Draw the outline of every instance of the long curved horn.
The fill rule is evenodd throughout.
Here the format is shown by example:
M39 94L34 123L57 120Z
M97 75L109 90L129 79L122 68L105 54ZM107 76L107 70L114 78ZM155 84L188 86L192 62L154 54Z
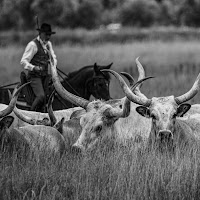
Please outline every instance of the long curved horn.
M53 112L52 105L54 99L55 89L54 90L51 94L49 98L48 103L47 109L51 123L51 126L54 126L57 122L57 120Z
M131 102L126 96L124 102L124 103L122 107L122 109L115 109L117 108L110 109L106 111L105 115L111 116L124 118L129 116L130 112ZM129 74L125 72L119 72L127 78L131 86L133 86L133 89L134 87L135 89L134 84L136 85L134 78Z
M38 120L32 119L32 118L25 115L21 112L19 110L16 106L13 110L13 111L18 118L23 121L29 124L33 125L37 124L36 121Z
M180 96L176 97L175 98L176 103L179 104L183 103L191 99L198 93L200 86L200 72L196 79L191 89L186 93Z
M29 82L25 84L24 84L18 88L17 87L16 91L13 96L12 99L11 99L9 104L7 108L1 111L0 112L0 118L10 114L13 110L16 104L17 99L19 94L22 89L23 88L27 85L31 83ZM8 91L9 93L11 92L9 91Z
M149 106L151 103L151 99L148 99L142 98L134 94L123 79L118 73L112 70L101 70L104 71L108 71L114 75L117 79L118 80L120 85L122 88L122 89L127 97L129 98L129 100L135 103L140 105Z
M133 86L135 82L134 78L128 73L126 72L121 72L119 73L126 77L130 84L130 86Z
M24 114L16 107L13 109L13 111L18 118L24 122L25 122L31 125L40 125L51 126L51 122L48 121L50 120L46 121L47 120L44 121L45 118L41 120L37 119L35 119Z
M136 58L136 63L139 75L138 77L138 81L144 78L145 78L145 71L143 67L139 61L139 57ZM132 92L138 96L142 97L140 98L146 98L147 100L147 98L140 90L140 86L141 88L142 84L139 84L138 87L135 88L133 92L133 89ZM121 72L121 74L125 76L129 81L130 84L133 84L131 83L135 80L134 79L131 75L126 72Z
M136 63L138 70L139 75L138 80L145 78L146 74L145 76L145 71L142 65L139 61L139 57L136 58ZM141 85L141 83L139 86L140 89Z
M131 101L126 97L125 98L123 108L120 114L121 114L121 117L125 117L124 118L129 116L130 112L131 105ZM121 74L127 78L130 84L130 87L132 91L133 93L135 89L138 85L136 81L136 84L135 81L133 77L129 74L125 72L120 72Z
M44 124L42 120L35 119L24 114L15 106L13 110L13 111L18 118L23 121L31 125L34 125L41 124L49 126L51 125L49 121L48 124L46 121ZM13 96L16 94L17 88L15 88L13 92ZM9 96L11 99L11 94L9 91Z
M120 109L120 112L119 109L113 109L109 110L109 115L112 116L120 117L124 118L128 116L129 116L130 112L130 100L126 97L124 102L123 109ZM135 88L144 81L155 77L147 77L138 81L134 84L131 86L131 90L134 91Z
M51 65L51 71L53 83L56 90L60 95L63 98L69 101L74 104L83 108L86 108L89 102L89 101L83 98L77 96L73 94L72 94L65 89L60 82L57 72L56 66L54 66L51 62L50 67Z
M142 65L139 61L139 57L136 58L136 63L139 75L138 80L145 78L146 74L145 76L145 71L143 66ZM134 93L138 96L142 97L140 98L144 98L148 99L140 90L140 89L142 85L141 83L137 88L136 88Z
M125 72L120 72L120 74L121 74L127 78L130 84L130 88L132 92L138 96L140 96L142 98L146 98L147 100L147 97L143 94L141 92L139 89L139 88L141 84L140 84L136 87L134 87L134 91L131 86L135 83L135 80L134 79L129 73ZM145 77L141 78L138 78L138 81L144 79Z
M37 120L33 119L32 118L25 115L21 112L20 113L19 109L15 106L13 110L13 111L18 118L23 121L29 124L34 125L35 125ZM15 93L16 95L17 89L16 87L13 92L13 94L12 96L9 90L9 98L11 99L13 95L14 97Z

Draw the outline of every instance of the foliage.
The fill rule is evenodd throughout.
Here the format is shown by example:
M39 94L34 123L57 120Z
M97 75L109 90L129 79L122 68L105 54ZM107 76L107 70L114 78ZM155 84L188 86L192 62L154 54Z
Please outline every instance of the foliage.
M1 4L0 21L1 27L0 25L0 30L6 29L10 29L11 27L16 28L18 24L17 22L20 17L19 16L19 12L13 9L18 6L17 5L17 4L15 0L3 0L3 2ZM12 14L12 15L10 14L11 12Z
M177 18L177 14L179 10L179 7L175 5L170 1L165 1L161 2L159 7L160 7L158 18L158 24L165 25L165 26L168 25L178 25L179 23L178 19Z
M183 4L181 6L179 12L180 18L181 16L181 23L187 25L187 26L198 27L200 26L200 2L197 0L185 0Z
M126 2L121 10L121 21L122 25L131 26L135 26L144 27L152 25L155 21L156 17L157 14L159 9L156 2L154 1L148 0L133 0L135 1Z
M84 0L79 6L77 12L77 24L79 27L83 27L88 29L95 28L100 24L100 23L101 5L98 0Z
M32 8L37 15L39 16L40 20L44 22L44 21L47 22L55 24L57 21L57 17L58 19L63 10L63 6L61 1L53 0L34 0L32 4Z
M78 0L67 0L69 1L63 0L62 2L63 10L60 15L57 19L57 25L62 28L64 27L71 28L75 28L77 26L76 23L76 15L79 5L79 4Z
M7 0L0 0L0 30L17 29L23 30L32 29L35 25L35 17L37 14L41 22L45 21L51 23L52 25L64 28L73 28L82 27L88 29L92 29L100 27L102 25L106 25L110 23L116 23L121 22L125 25L132 26L170 25L177 25L175 26L185 25L195 27L200 27L200 4L199 0L125 0L82 0Z

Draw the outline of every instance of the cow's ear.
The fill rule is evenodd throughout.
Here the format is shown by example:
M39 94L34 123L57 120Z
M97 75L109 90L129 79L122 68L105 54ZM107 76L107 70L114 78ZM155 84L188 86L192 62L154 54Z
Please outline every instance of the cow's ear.
M137 108L136 106L136 111L141 115L145 117L150 118L150 111L148 107L142 106L138 106Z
M183 117L183 116L191 107L191 105L186 103L187 104L181 104L177 109L177 116L179 117Z
M81 116L86 113L86 110L84 109L80 109L75 111L71 114L70 119L82 117Z
M63 134L63 125L65 118L63 117L60 121L53 126L55 128L62 134Z
M2 120L1 118L0 125L0 130L2 130L4 128L9 128L13 122L14 121L14 117L12 116L8 116L4 117Z

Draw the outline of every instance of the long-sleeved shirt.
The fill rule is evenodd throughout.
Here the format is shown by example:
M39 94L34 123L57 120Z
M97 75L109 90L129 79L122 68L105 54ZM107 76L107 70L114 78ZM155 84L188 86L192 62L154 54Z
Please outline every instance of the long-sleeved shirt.
M24 67L25 70L29 70L32 71L35 66L30 63L30 62L35 54L36 54L38 50L37 46L34 41L30 41L27 45L24 52L22 57L21 60L20 64ZM52 43L49 41L45 44L40 38L38 35L37 39L41 44L44 50L46 51L47 49L47 44L49 47L49 51L51 52L52 58L53 56L55 67L57 64L57 60L56 56L52 47Z

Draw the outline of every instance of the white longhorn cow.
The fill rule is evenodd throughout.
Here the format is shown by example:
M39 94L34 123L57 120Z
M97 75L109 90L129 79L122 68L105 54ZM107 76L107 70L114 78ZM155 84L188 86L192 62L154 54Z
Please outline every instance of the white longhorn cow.
M163 144L161 143L169 144L175 146L179 146L186 143L191 139L192 141L200 139L200 123L198 109L195 112L195 108L199 108L199 105L194 105L192 109L191 113L183 117L190 109L191 105L185 102L191 99L196 95L199 90L200 84L200 73L197 77L192 87L189 91L182 95L177 97L173 96L159 97L155 97L148 99L145 95L141 96L136 95L132 92L123 79L119 74L113 71L108 70L112 72L119 81L122 88L128 99L132 102L141 105L136 107L136 111L142 116L146 118L143 119L150 119L150 132L143 132L144 135L148 135L148 143L152 145L157 144ZM147 126L144 122L141 126ZM132 123L136 124L134 121Z
M57 123L53 127L41 125L28 125L20 127L15 126L10 127L17 118L10 115L6 116L12 112L16 104L17 98L20 91L26 84L19 88L14 91L13 96L10 102L10 104L0 111L0 117L2 118L0 121L0 138L1 150L7 149L11 154L15 149L17 152L26 152L27 148L32 151L38 155L39 152L49 152L47 153L53 152L61 154L65 151L65 141L63 135L62 136L64 117Z
M125 142L131 138L134 140L137 135L132 133L133 128L138 130L138 132L143 130L140 129L142 121L147 121L146 124L150 124L149 119L143 119L135 110L136 104L132 103L125 97L121 99L116 100L102 101L98 100L90 102L89 101L70 93L63 88L58 78L57 71L55 66L51 65L52 78L55 88L60 95L64 98L81 107L85 109L85 113L80 117L80 121L81 131L80 136L76 142L73 146L74 149L86 151L85 150L91 147L97 142L99 138L103 138L106 136L111 137L115 137L117 140ZM135 60L137 64L139 72L139 76L138 80L144 79L144 71L138 63L138 59ZM136 85L133 89L136 94L140 96L144 96L140 92L139 87ZM149 128L148 126L144 126L144 132L148 132Z
M58 130L62 125L63 121L62 119L59 123L59 127L53 127L41 125L29 125L17 128L10 128L10 127L14 120L14 117L10 116L7 116L0 120L0 138L1 150L7 151L8 152L12 154L13 152L25 154L32 152L37 156L41 153L46 153L46 155L50 155L51 157L52 153L55 153L61 155L62 155L65 150L65 141L63 136Z
M13 121L12 127L21 127L23 126L33 124L31 125L40 124L45 124L45 120L47 119L47 124L49 120L49 116L48 113L44 113L32 111L30 111L19 109L15 107L12 113L11 114L14 118L14 123ZM73 108L67 109L55 111L54 112L55 115L57 120L60 121L64 116L65 121L67 121L69 120L71 115L74 111L81 110L83 109L79 107L75 107ZM4 104L0 104L0 111L1 111L7 108L8 105ZM24 120L21 120L22 119Z

